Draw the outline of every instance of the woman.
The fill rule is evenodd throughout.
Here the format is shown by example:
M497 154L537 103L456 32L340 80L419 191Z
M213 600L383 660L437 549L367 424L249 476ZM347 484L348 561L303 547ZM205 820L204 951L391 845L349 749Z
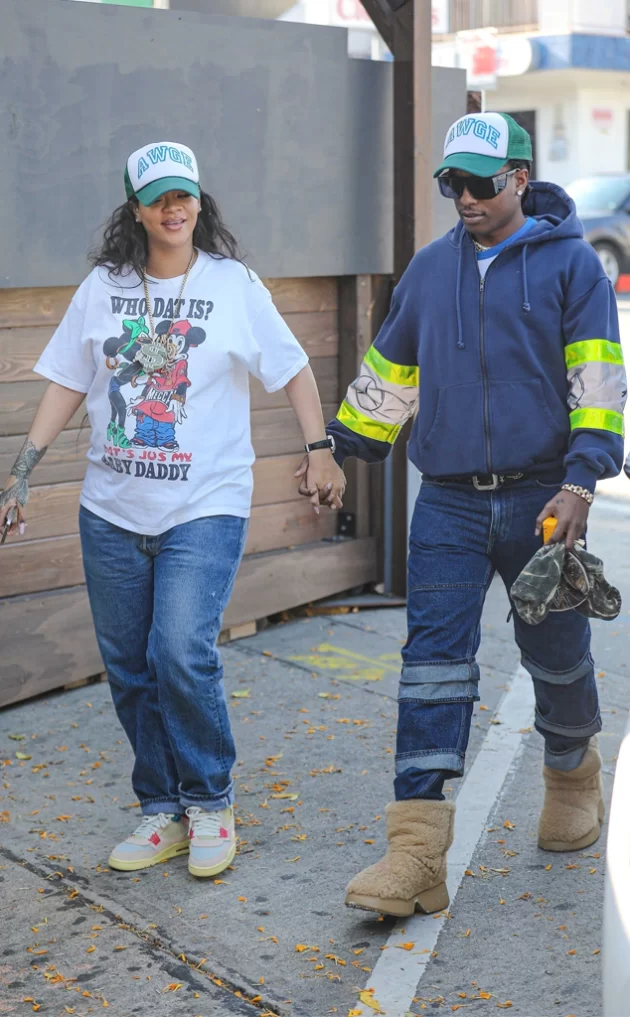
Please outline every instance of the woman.
M331 455L315 381L306 355L274 307L269 292L238 258L236 242L223 224L214 201L200 189L195 155L182 144L160 143L141 148L128 158L125 176L127 202L113 213L92 271L78 289L65 316L34 369L50 381L28 437L0 499L0 525L23 534L30 473L86 397L91 429L89 462L81 498L80 529L87 585L98 641L111 686L115 709L134 750L133 786L145 816L136 830L110 853L109 865L120 870L137 870L189 851L189 869L195 876L213 876L229 865L235 855L232 770L235 755L216 642L244 547L251 501L253 452L250 435L248 373L256 375L270 393L284 388L299 420L309 452L308 484L315 512L321 500L338 509L345 478Z

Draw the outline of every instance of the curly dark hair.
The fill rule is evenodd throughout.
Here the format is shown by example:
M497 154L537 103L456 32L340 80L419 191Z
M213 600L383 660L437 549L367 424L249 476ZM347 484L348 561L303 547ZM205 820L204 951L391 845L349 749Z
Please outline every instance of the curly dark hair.
M120 274L134 270L140 276L144 273L148 255L147 235L143 226L135 220L134 210L137 205L137 198L131 198L114 211L105 228L102 245L90 254L90 261L93 266L107 266L112 274ZM200 200L201 208L193 235L193 246L217 258L229 258L242 262L237 241L222 220L217 204L209 194L201 190Z

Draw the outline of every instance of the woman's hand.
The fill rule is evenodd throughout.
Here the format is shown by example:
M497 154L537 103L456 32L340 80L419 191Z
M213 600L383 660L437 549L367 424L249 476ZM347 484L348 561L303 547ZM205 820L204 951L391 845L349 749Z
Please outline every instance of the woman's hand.
M310 500L315 512L319 514L319 504L327 504L332 510L341 509L343 505L342 499L345 491L346 479L343 470L338 466L329 450L323 449L312 452L305 456L294 476L301 480L298 488L299 493Z
M6 535L11 535L18 531L23 535L26 525L23 508L23 504L18 498L18 484L15 477L10 477L4 490L0 491L0 541L1 541L7 521L12 518Z
M554 543L564 540L568 549L572 548L577 540L581 539L585 532L590 505L584 498L572 492L566 490L562 490L546 504L536 520L536 535L540 534L544 520L551 516L558 519L550 542Z

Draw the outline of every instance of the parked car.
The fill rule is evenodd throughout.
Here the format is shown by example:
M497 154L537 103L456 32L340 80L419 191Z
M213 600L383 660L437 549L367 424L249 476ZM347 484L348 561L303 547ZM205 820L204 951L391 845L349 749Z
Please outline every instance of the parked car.
M585 238L593 247L599 256L603 267L612 284L616 286L620 274L630 273L630 174L603 174L578 179L566 188L576 205L578 215L583 225Z

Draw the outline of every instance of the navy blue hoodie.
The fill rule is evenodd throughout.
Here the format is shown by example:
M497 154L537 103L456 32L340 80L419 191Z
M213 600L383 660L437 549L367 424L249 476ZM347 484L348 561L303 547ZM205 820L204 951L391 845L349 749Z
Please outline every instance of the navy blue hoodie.
M533 227L499 254L481 281L473 242L461 223L440 239L417 252L393 294L390 312L328 432L336 438L338 463L353 455L372 463L385 459L403 424L418 408L408 448L409 457L422 473L435 477L522 472L539 475L564 469L567 481L593 490L597 480L617 475L623 462L623 414L626 386L614 292L592 248L584 240L573 202L559 186L534 181L524 202L524 213L537 219Z

